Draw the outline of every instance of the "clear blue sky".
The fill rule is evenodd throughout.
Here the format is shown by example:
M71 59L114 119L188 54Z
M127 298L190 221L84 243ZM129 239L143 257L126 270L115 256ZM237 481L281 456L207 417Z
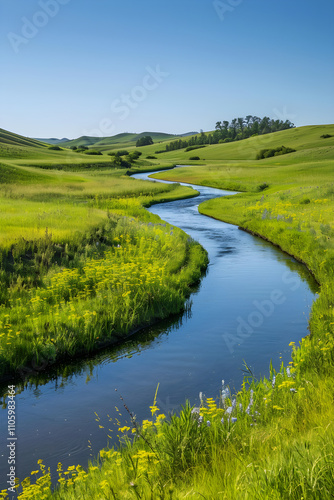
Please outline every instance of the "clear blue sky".
M171 0L164 2L149 0L134 1L112 0L2 0L0 6L1 67L0 92L0 127L29 137L77 137L83 135L112 135L122 132L158 131L174 133L214 129L216 121L252 114L290 120L298 125L334 123L334 67L333 0L287 0L272 1L256 0Z

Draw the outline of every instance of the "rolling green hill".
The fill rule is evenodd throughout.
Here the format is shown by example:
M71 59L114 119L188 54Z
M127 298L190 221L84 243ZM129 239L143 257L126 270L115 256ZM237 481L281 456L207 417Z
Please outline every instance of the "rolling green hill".
M60 157L59 152L64 158L64 151L58 151L58 155L55 155L56 151L49 150L50 145L41 142L36 139L21 136L3 129L0 129L0 160L12 161L22 160L20 159L37 161L38 160L47 160Z
M22 167L13 166L0 163L0 185L7 184L18 184L41 183L45 182L46 178L43 174L36 171L30 171L30 169L25 169Z
M308 126L295 128L254 137L240 141L223 144L213 145L208 149L205 150L205 158L214 160L217 159L227 159L231 160L236 159L255 159L256 154L259 150L267 148L274 148L282 145L294 148L297 151L322 147L334 146L334 129L334 125L325 125L323 126ZM333 137L326 139L320 137L325 133L333 135Z
M5 144L13 146L19 146L40 147L47 147L46 145L37 140L28 138L5 130L0 128L0 144Z
M261 184L265 183L273 187L287 186L297 182L304 185L314 184L318 182L328 180L331 174L334 174L334 125L325 125L321 126L306 126L254 137L237 142L213 145L187 153L184 149L156 155L159 162L166 162L184 165L194 165L193 169L185 168L159 174L159 178L171 180L178 182L186 182L240 191L256 191ZM293 153L256 160L256 155L262 149L269 148L275 148L283 145L296 149ZM155 149L152 145L140 149L148 155ZM201 159L193 161L189 159L195 154ZM324 139L320 136L328 134L333 136Z
M66 142L70 141L70 139L66 138L59 139L57 138L33 138L34 140L51 145L57 145Z
M262 168L266 166L300 164L307 162L317 163L332 159L334 155L334 125L320 125L318 126L305 126L254 137L234 142L210 145L190 152L184 149L156 154L157 150L164 150L166 144L175 140L176 136L160 133L144 132L140 134L123 133L112 137L101 138L93 137L84 137L70 141L61 144L62 150L52 152L46 144L0 129L0 157L10 162L14 161L21 165L42 166L46 164L61 165L65 162L68 166L80 163L105 163L110 162L110 158L107 154L110 150L123 149L132 150L137 149L135 145L137 140L144 135L151 135L156 143L152 145L138 148L143 153L142 160L147 156L157 158L149 161L153 166L168 167L174 164L192 164L206 169L206 180L216 177L210 181L216 184L219 173L208 170L203 165L231 168L231 163L240 168L246 168L246 173L249 178L252 174L249 167ZM256 160L256 155L261 149L278 147L283 145L295 149L294 153L260 160ZM104 153L96 157L71 151L70 146L80 146L81 143ZM184 176L180 177L182 173L178 171L172 174L176 180L186 180ZM194 156L198 156L200 160L189 160ZM323 135L329 135L329 138L322 138ZM25 160L23 164L20 160Z
M178 136L170 134L151 132L144 132L139 134L131 133L123 133L108 137L104 137L82 136L76 139L64 142L61 145L65 147L78 146L86 145L84 146L90 146L92 145L102 147L107 146L110 148L114 146L128 144L135 145L136 141L142 137L147 135L151 136L154 142L159 142L174 139L178 137Z
M16 159L43 158L48 152L48 145L38 141L38 140L25 137L8 131L0 128L0 159L7 159L5 160Z
M255 160L257 154L261 149L270 148L275 148L283 145L295 149L299 156L302 151L308 151L317 148L325 148L324 151L334 146L334 125L318 125L316 126L305 126L253 137L239 141L221 144L207 145L204 148L188 152L182 149L159 154L159 159L167 159L172 162L178 161L183 162L188 160L190 156L198 155L204 161L239 160ZM141 147L142 153L154 154L157 149L157 145ZM333 136L325 139L320 136L326 134Z
M78 155L67 150L73 146L86 146L102 152L107 152L111 150L129 148L135 148L136 141L143 136L150 135L155 143L155 149L158 142L165 142L169 140L173 140L186 135L193 135L193 133L184 134L181 136L156 132L143 132L139 134L125 133L118 134L110 137L103 137L83 136L79 138L71 140L65 139L35 139L22 136L0 128L0 158L12 159L41 160L53 160L57 164L57 157L61 163L64 159L64 154L66 154L66 161L76 163L79 161L92 161L92 158L88 159L86 155ZM48 149L50 145L59 145L64 150L56 152ZM98 161L109 161L110 159L104 158L100 156Z

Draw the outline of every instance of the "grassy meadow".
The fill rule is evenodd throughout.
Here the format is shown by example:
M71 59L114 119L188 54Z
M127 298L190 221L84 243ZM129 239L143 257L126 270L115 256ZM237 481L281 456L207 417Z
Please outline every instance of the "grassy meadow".
M131 402L124 403L123 413L128 411L131 425L118 428L121 445L117 450L105 448L87 469L75 464L65 471L58 465L59 488L52 490L50 472L42 462L21 485L19 499L56 499L69 500L90 498L103 499L241 499L332 499L334 489L334 243L334 137L320 138L324 134L334 135L334 125L297 128L231 143L208 146L197 151L200 161L188 161L192 153L182 150L158 154L149 167L163 168L175 164L194 165L157 174L161 178L241 191L238 195L208 201L199 207L201 213L235 224L274 243L306 264L321 286L319 297L313 305L310 320L310 334L298 345L293 344L292 361L277 372L268 365L268 378L257 381L249 371L238 394L232 394L223 384L220 394L207 399L202 397L200 407L192 410L187 403L179 416L162 415L156 404L157 394L152 396L151 419L140 423L132 419ZM94 217L93 238L86 241L87 253L78 257L73 249L67 264L44 270L37 286L20 289L18 281L9 285L4 308L11 317L11 338L26 311L26 333L36 339L48 310L52 317L52 335L57 332L56 345L65 341L64 324L74 326L69 341L77 340L76 325L85 326L90 340L101 327L96 322L107 301L110 305L114 292L122 304L135 299L129 291L134 288L146 302L138 304L143 311L152 296L161 292L163 305L168 298L174 303L175 281L186 284L205 260L198 246L188 241L184 235L154 219L141 208L159 197L188 194L182 188L143 184L138 198L128 192L120 198L103 196L89 198L90 189L103 175L110 184L113 177L125 188L128 184L137 189L138 183L122 177L120 173L64 173L17 166L18 170L44 176L50 180L38 183L41 192L67 193L64 198L32 199L40 193L31 183L15 182L10 196L3 191L12 185L3 186L1 201L10 208L12 199L19 201L27 193L28 206L63 206L63 201L84 214L90 210L92 215L82 215L82 229ZM283 146L295 148L294 153L259 160L255 159L260 149ZM16 214L2 247L8 249L21 232ZM64 249L65 237L54 228L54 239ZM141 147L144 156L153 156L157 145ZM52 356L54 346L49 328L44 333ZM105 223L103 235L98 241L94 228ZM131 272L135 258L143 265L135 275ZM171 258L164 267L160 264L164 250ZM69 230L67 246L72 249L74 236ZM118 270L113 266L116 256L123 264ZM67 181L68 174L83 181ZM73 184L82 188L80 192L68 186ZM24 297L21 306L16 298ZM110 233L112 241L104 242ZM190 271L184 262L191 262ZM78 201L88 201L83 207Z
M72 152L50 150L42 145L16 143L15 136L3 146L0 142L0 155L3 148L11 153L11 162L6 156L0 159L0 257L1 261L0 280L0 378L28 374L31 367L46 366L63 358L93 351L110 343L120 341L138 328L183 309L185 298L190 294L190 285L198 280L207 263L206 252L179 229L162 223L158 217L146 211L144 207L158 202L197 195L193 189L132 179L121 169L109 169L110 157L104 168L96 167L89 157L89 168L82 167L82 158ZM28 158L35 153L34 166L27 166L17 153L17 148L26 148ZM67 171L56 168L63 154L67 155ZM136 168L150 167L144 162L136 162ZM54 168L44 169L46 162ZM3 141L9 138L4 133Z

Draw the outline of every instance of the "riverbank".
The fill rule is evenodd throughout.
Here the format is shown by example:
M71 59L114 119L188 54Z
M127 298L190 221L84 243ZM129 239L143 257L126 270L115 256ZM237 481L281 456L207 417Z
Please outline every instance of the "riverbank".
M306 264L321 286L319 297L313 306L310 321L310 330L312 334L302 345L298 357L304 361L298 364L300 370L306 376L314 370L319 374L324 372L333 374L332 345L334 330L333 300L334 292L334 273L333 268L334 256L332 218L334 206L334 194L330 183L313 188L304 188L298 185L288 190L272 191L265 194L240 195L228 201L224 200L212 200L200 206L200 211L205 214L240 225L243 228L265 238L278 246L283 250Z

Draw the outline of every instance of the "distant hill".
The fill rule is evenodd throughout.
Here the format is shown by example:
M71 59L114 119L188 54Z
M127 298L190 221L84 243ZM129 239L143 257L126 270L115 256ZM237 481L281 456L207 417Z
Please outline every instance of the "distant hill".
M5 144L13 146L47 147L47 145L60 145L68 148L72 146L96 146L103 150L125 146L134 146L137 140L142 137L148 135L152 137L154 143L156 143L173 140L183 137L194 135L197 133L195 132L190 132L180 135L157 132L143 132L138 134L134 133L121 133L114 136L106 137L82 136L73 140L66 138L59 139L57 138L28 138L5 130L0 128L0 144Z
M46 145L39 141L35 139L28 138L5 130L0 128L0 144L5 144L15 146L20 146L43 147L47 147Z
M137 140L144 136L151 136L155 144L156 143L171 140L187 135L193 135L193 132L182 135L169 134L165 133L157 132L143 132L138 134L134 133L121 133L114 136L104 137L82 136L78 138L73 140L69 140L66 142L62 142L62 146L66 147L77 146L89 146L108 147L112 147L118 145L126 144L134 146Z
M70 139L66 138L59 139L55 138L35 138L33 139L47 144L53 145L57 145L61 143L70 141Z
M200 133L196 132L186 132L188 133L180 134L179 137L186 137L194 135L198 135Z
M153 145L140 148L143 155L154 156L159 149L159 162L165 163L188 164L190 154L185 148L165 152L167 145L178 139L187 140L175 135L160 133L144 132L140 134L123 133L112 137L100 138L87 136L71 141L59 143L61 147L68 145L86 144L104 154L95 158L61 148L60 151L50 150L50 144L43 143L5 130L0 128L0 161L21 160L29 160L29 164L34 161L34 166L38 166L39 162L62 163L65 158L73 160L73 166L77 163L111 161L107 154L110 150L127 149L133 152L137 139L145 135L151 135L155 142ZM282 145L293 148L297 151L292 154L295 161L303 161L306 157L313 162L327 159L332 161L334 144L334 125L317 125L293 128L253 137L234 142L213 144L199 150L201 160L206 163L230 160L254 160L261 149L282 147ZM287 154L277 160L277 156L270 160L281 162L288 161L291 156ZM9 178L11 173L1 171L0 177Z

